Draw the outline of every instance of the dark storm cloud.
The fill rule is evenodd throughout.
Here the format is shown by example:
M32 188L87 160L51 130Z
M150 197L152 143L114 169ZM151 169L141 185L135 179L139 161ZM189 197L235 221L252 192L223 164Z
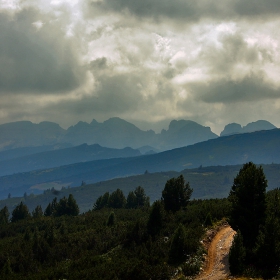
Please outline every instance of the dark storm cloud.
M83 72L77 61L77 57L74 51L74 47L70 39L65 38L65 34L62 31L56 20L51 20L33 9L25 9L18 13L12 18L3 13L0 13L0 24L1 28L0 37L0 90L3 92L42 92L44 93L70 90L78 87L82 80L82 76ZM33 24L39 20L43 22L42 28L38 28Z
M216 81L212 81L208 83L203 83L190 85L190 87L196 94L196 98L208 103L224 103L247 102L254 102L260 100L280 98L280 88L276 88L265 80L262 73L257 74L252 74L243 78L242 80L236 81L228 79L223 79Z
M144 0L140 1L136 0L106 0L97 2L95 1L90 1L91 4L96 7L100 7L106 10L109 9L117 11L129 10L132 13L141 17L157 17L164 16L172 18L181 18L193 21L206 17L211 18L229 18L243 16L248 16L273 15L278 16L280 9L280 4L278 0L238 0L234 1L230 0L176 0L172 1L168 0Z

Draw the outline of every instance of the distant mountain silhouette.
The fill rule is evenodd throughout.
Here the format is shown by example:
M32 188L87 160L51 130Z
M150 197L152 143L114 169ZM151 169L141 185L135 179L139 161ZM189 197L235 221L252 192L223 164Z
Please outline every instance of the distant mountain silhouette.
M103 159L120 158L140 156L141 154L139 150L136 150L129 147L122 149L104 148L97 144L91 145L84 144L74 147L56 150L42 152L30 155L26 155L21 157L4 160L0 161L0 176L16 173L49 168L81 162Z
M163 144L162 145L165 150L173 149L179 147L181 147L193 144L207 140L217 138L217 135L213 133L209 127L205 127L200 125L193 121L187 120L180 120L178 121L174 120L170 122L168 130L162 130L160 140Z
M119 118L112 118L101 123L94 120L90 123L83 122L79 122L65 130L57 124L49 122L43 122L38 124L34 124L27 121L17 122L0 125L0 151L24 147L41 146L60 144L76 146L85 143L89 145L94 144L99 144L105 147L116 148L120 149L126 147L137 148L145 146L150 146L157 150L166 150L189 145L218 137L217 135L213 133L209 127L205 127L192 121L181 120L177 121L172 121L169 126L168 130L163 130L158 135L152 130L144 131L132 124Z
M61 138L64 136L65 130L55 123L49 122L42 122L38 124L35 124L29 121L19 121L0 125L0 150L4 150L22 147L38 146L49 145L53 145L61 142Z
M134 125L126 121L119 118L111 118L103 123L99 123L94 120L89 124L84 122L80 122L74 126L69 127L64 136L63 142L68 142L77 145L84 143L92 144L97 143L105 147L117 148L121 148L128 147L137 148L149 144L154 141L155 133L153 130L147 131L143 131L138 128Z
M253 131L267 130L274 129L277 127L275 126L269 122L264 120L257 120L259 121L249 123L245 126L243 128L240 124L234 123L233 123L226 125L224 129L221 133L220 136L232 135L233 134L240 133L255 132Z
M0 152L0 161L12 159L34 154L50 151L52 151L67 148L72 147L72 145L70 144L63 143L60 143L52 145L35 146L18 148L1 151Z
M217 138L192 145L155 154L128 158L122 158L92 161L80 163L48 169L0 177L0 189L2 194L6 195L10 192L23 194L26 189L42 183L53 183L65 185L76 186L80 184L82 180L91 183L108 180L113 178L129 176L139 174L143 174L146 170L151 173L165 171L180 171L187 168L193 168L220 165L234 165L252 161L257 164L263 164L280 163L280 129L274 129L270 130L264 130L250 133L238 134Z

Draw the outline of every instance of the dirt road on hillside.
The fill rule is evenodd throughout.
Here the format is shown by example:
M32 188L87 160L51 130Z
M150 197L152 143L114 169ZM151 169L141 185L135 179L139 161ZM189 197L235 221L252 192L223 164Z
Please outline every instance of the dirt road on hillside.
M206 259L206 264L203 272L195 279L200 280L218 280L225 279L229 274L228 255L229 251L235 232L230 226L226 225L219 229L215 236L211 241L208 247L208 253Z

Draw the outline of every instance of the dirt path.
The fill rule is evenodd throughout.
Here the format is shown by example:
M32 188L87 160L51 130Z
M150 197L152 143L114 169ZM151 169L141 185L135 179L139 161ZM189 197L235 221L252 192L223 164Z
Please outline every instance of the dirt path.
M218 280L225 279L229 275L228 258L229 249L231 245L235 231L229 226L224 226L218 231L212 240L208 249L208 254L206 260L206 265L203 272L195 279L199 280Z

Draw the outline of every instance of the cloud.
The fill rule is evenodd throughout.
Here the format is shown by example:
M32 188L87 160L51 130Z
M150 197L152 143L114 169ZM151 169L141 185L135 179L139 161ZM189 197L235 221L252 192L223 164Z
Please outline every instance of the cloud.
M234 1L228 0L199 0L195 1L189 0L176 0L172 1L166 0L145 0L141 1L133 0L112 0L94 1L90 0L89 3L95 8L101 8L104 10L111 10L120 12L127 11L139 17L151 17L158 19L161 17L166 17L174 19L183 19L189 21L196 21L205 18L224 19L232 19L238 17L248 17L273 16L277 17L280 9L280 3L276 0L245 0L247 1L241 0Z
M224 103L243 102L247 102L254 103L258 100L273 99L280 99L280 87L276 88L271 84L265 80L263 73L253 73L250 75L245 77L241 80L231 80L223 79L216 81L211 81L207 83L203 83L190 85L191 89L196 92L196 97L201 100L208 103Z
M83 82L83 69L79 64L73 41L65 35L59 22L53 18L49 18L45 15L33 9L23 9L12 17L4 13L0 13L0 23L1 27L0 38L0 91L13 93L28 92L44 93L63 92L75 89Z
M90 122L94 118L100 121L117 116L133 122L142 123L148 129L148 123L157 122L164 124L173 119L190 119L212 127L218 134L227 122L254 121L259 117L275 121L280 109L279 87L280 55L279 48L280 40L277 31L280 27L278 16L280 3L270 0L266 1L256 0L241 1L221 0L173 0L148 0L106 0L82 1L58 0L54 1L34 0L5 1L13 4L4 8L0 5L0 91L1 97L0 112L1 122L27 119L36 122L46 120L55 121L66 127L81 120Z

